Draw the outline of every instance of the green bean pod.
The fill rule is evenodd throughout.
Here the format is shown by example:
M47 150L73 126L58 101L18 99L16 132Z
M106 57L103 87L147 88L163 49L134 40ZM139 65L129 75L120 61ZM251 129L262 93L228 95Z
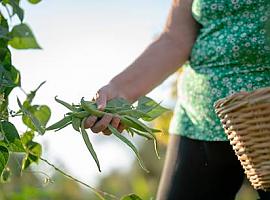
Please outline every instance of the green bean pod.
M70 122L71 122L72 118L72 116L67 116L65 117L59 121L50 126L46 128L47 132L49 130L53 130L58 129L62 127Z
M133 117L127 116L129 115L123 115L125 116L120 116L120 118L123 122L124 124L127 123L127 125L137 129L141 131L152 133L151 129L148 127L143 123L137 119Z
M139 131L135 129L129 128L129 131L134 133L147 139L148 140L153 140L154 139L152 135L147 132L145 132Z
M72 111L75 111L77 109L75 107L64 101L57 98L57 95L55 98L55 102L56 101L67 108Z
M55 130L55 132L59 131L64 128L72 124L72 122L68 122L68 123L59 128Z
M79 132L80 132L81 119L76 117L72 117L72 126L74 129L75 130Z
M134 145L125 137L120 133L119 133L117 129L116 129L111 125L108 126L109 129L112 133L114 135L119 139L122 141L132 149L136 156L139 162L139 163L143 170L144 170L148 173L149 173L149 169L148 171L146 167L145 167L143 162L140 156L138 151Z
M86 131L84 125L86 119L85 117L82 121L81 126L81 133L84 141L90 153L95 161L98 168L99 172L101 172L99 161L96 153L94 149Z
M82 111L78 112L73 112L71 115L74 117L82 119L89 116L90 114L86 111Z
M139 126L143 129L145 130L142 132L147 132L152 135L153 139L155 152L158 159L160 159L159 152L158 154L157 140L155 135L149 127L148 127L143 123L137 119L129 116L125 116L127 119L131 121L138 126ZM152 130L157 130L155 129L154 129Z
M98 110L95 104L92 103L94 102L85 101L82 97L81 102L81 104L82 108L90 114L95 116L97 117L101 117L105 114L107 113Z
M141 131L145 131L145 129L139 125L133 122L126 118L126 116L120 116L120 119L121 123L127 127L132 127L133 128Z

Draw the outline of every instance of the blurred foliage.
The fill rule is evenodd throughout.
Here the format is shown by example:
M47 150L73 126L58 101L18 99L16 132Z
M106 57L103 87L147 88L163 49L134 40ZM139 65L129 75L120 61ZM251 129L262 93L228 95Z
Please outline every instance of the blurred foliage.
M2 184L0 186L0 199L3 200L97 200L91 191L81 187L75 182L66 178L60 174L55 174L51 179L52 183L48 181L46 176L37 171L35 172L31 167L28 171L24 171L22 177L20 174L21 172L18 166L18 161L24 158L20 155L12 155L9 163L9 167L13 167L13 173L8 183ZM154 156L154 151L151 142L145 141L140 147L140 152L145 162L146 167L150 170L150 173L145 173L138 165L136 160L134 160L133 167L126 172L118 171L114 171L99 182L99 188L110 193L120 196L130 193L136 193L144 200L150 200L151 198L155 199L155 195L160 177L165 156L166 146L160 144L159 151L160 149L161 160L159 160ZM238 195L236 200L256 200L257 195L248 183L249 182L245 182Z
M166 147L165 145L160 145L159 148L161 158L159 161L154 155L154 150L151 142L145 141L140 147L140 152L147 168L151 173L145 173L137 164L135 160L133 164L132 163L132 167L129 171L125 172L118 171L114 171L109 175L101 180L99 184L99 187L106 191L110 193L116 194L118 196L128 193L135 193L139 195L143 200L149 200L152 198L154 199L158 184L161 173L162 167L164 162Z
M157 139L159 143L159 144L166 145L168 144L169 135L168 128L169 130L170 121L173 115L173 113L172 111L164 113L162 116L153 121L153 126L157 129L161 130L161 132L159 133L157 133Z
M246 178L243 184L236 197L236 200L257 200L258 198L257 192L254 190L250 184Z
M0 199L3 200L84 200L95 199L92 193L88 190L81 188L79 184L73 181L66 178L60 174L56 174L51 178L39 171L36 171L30 168L28 170L24 170L21 175L20 162L23 158L23 156L18 154L12 154L9 161L8 165L13 172L10 179L7 183L0 185Z

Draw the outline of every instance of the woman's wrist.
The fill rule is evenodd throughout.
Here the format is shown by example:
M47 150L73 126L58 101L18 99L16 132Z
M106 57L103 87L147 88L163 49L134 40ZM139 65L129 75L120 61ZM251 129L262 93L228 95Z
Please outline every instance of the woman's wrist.
M126 89L128 88L127 83L120 83L116 80L112 79L108 84L108 86L110 89L110 91L114 91L113 97L111 98L116 98L118 97L123 98L127 100L132 103L136 101L136 99L134 95L132 95L132 91L134 91L135 90Z
M111 90L112 95L111 93L111 98L115 98L119 97L122 98L126 98L126 96L122 90L123 88L118 84L114 81L111 80L107 85L107 86L109 90L110 92Z

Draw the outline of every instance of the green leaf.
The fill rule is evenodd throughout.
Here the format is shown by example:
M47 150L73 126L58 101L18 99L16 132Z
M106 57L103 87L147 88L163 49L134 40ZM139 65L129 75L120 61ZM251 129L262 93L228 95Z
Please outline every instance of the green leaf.
M12 73L12 70L18 72L18 70L17 69L13 70L14 69L11 69L16 67L12 66L11 56L11 52L10 51L7 47L6 45L6 49L3 51L5 51L3 55L3 59L1 56L0 59L2 60L2 64L4 68L8 71Z
M1 145L5 144L9 151L14 152L25 152L25 150L24 149L18 133L17 130L13 124L7 121L2 121L0 125L0 133L1 131L4 135L4 140L0 142Z
M11 79L16 86L20 86L21 84L21 79L20 72L13 66L11 66L10 70L9 70L11 74Z
M31 159L35 162L37 162L40 157L42 153L42 147L39 143L35 142L33 142L33 141L29 143L28 146L29 154L34 156Z
M23 106L18 98L17 97L17 101L20 108L23 113L23 115L28 116L31 121L33 126L34 126L32 130L38 131L40 134L44 134L45 132L45 126L42 126L38 119L29 111L24 107ZM30 121L29 124L28 122L29 126L31 126ZM27 122L29 121L27 120L26 120Z
M9 156L9 152L7 148L3 146L0 146L0 174L2 177L3 172L6 167L8 160Z
M22 136L21 140L23 144L25 147L27 153L26 154L22 162L22 169L25 169L31 165L31 163L35 162L37 163L42 153L42 149L41 145L33 141L32 141L34 137L35 136L34 131L26 131Z
M138 101L138 106L137 104L136 110L138 110L147 114L150 117L142 117L143 120L147 121L151 121L158 117L165 112L169 111L169 109L165 108L160 105L160 103L155 102L155 101L148 97L142 96L144 97L140 97Z
M8 107L7 109L8 105L8 100L3 93L3 91L1 91L0 94L1 101L0 106L0 120L8 120L9 113L8 112Z
M50 108L48 106L44 105L35 105L27 108L28 112L38 120L40 128L43 129L45 128L50 118L51 114ZM38 131L36 126L29 115L28 114L24 114L22 118L23 121L25 125L29 127L29 128L33 130Z
M36 89L32 91L28 94L27 93L27 98L25 102L23 103L27 103L26 102L30 104L31 104L33 100L36 95L36 93L41 87L43 85L47 82L45 81L43 81Z
M109 129L112 133L113 134L122 141L126 144L132 149L136 156L138 160L140 165L142 168L143 169L148 173L149 173L149 172L144 165L142 159L141 159L138 151L134 145L126 138L116 129L111 125L108 126Z
M1 26L0 31L0 49L3 48L5 48L7 44L8 40L8 36L9 28L8 23L4 16L3 16L1 12L0 13L0 28ZM2 60L2 58L0 55L0 59Z
M0 64L0 83L1 87L0 88L1 92L4 92L7 97L12 90L12 89L18 86L20 86L20 74L18 70L14 67L12 65L6 64L5 66ZM5 59L3 63L4 65L5 63ZM8 56L8 53L5 55Z
M19 3L20 5L20 0L5 0L4 3L4 4L8 4L12 7L13 13L14 16L16 14L20 20L22 22L24 18L24 10L20 7Z
M28 131L23 134L21 138L21 141L24 146L26 146L26 149L28 144L28 143L32 141L35 135L33 130L29 131Z
M125 109L129 109L133 106L132 105L130 102L123 98L115 98L107 102L106 108L118 108Z
M0 92L0 107L1 105L2 104L6 101L5 98L4 94L1 94Z
M120 199L122 200L142 200L140 197L134 194L130 194L130 195L125 196Z
M5 40L9 39L8 32L9 34L8 28L1 26L0 27L0 39L7 39Z
M9 41L9 45L16 49L41 49L41 48L37 42L31 30L28 26L28 25L22 23L22 24L14 26L10 33L11 40Z
M0 66L2 67L0 68L5 68L5 70L7 66L13 66L11 65L11 61L9 58L9 60L6 59L8 52L9 54L9 49L7 48L7 44L4 44L6 43L2 40L4 39L0 39L0 60L2 61ZM8 61L8 64L7 62Z
M41 0L28 0L28 2L33 4L37 4L41 2Z
M146 113L143 112L139 110L134 109L130 109L128 110L124 110L117 112L117 114L122 115L128 115L139 119L140 118L151 118L151 116Z
M38 163L39 160L41 155L42 155L42 146L38 143L31 141L29 143L28 141L27 148L27 153L24 158L22 162L22 169L26 169L27 168L33 163Z
M87 133L84 127L85 120L86 118L82 120L81 127L81 133L84 141L90 153L95 161L99 171L101 172L100 165L97 155L93 147L92 143L91 143Z

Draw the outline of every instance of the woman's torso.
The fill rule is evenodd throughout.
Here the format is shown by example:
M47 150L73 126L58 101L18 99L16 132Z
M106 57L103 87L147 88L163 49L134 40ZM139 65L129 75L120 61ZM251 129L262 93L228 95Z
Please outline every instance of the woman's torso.
M214 111L213 104L218 99L241 90L250 91L262 87L270 86L270 48L267 42L267 34L265 26L268 19L269 11L269 0L193 0L192 13L194 18L202 27L196 40L191 53L189 61L184 67L184 73L180 76L178 87L179 95L174 117L170 129L171 132L178 133L192 138L204 140L227 140L223 130L221 124Z
M229 65L265 64L270 62L269 55L270 49L267 44L266 35L267 33L265 27L267 20L267 15L270 15L268 5L270 0L194 0L193 2L192 13L197 22L202 25L200 32L191 54L191 66L196 67L210 66L212 65L216 66Z

